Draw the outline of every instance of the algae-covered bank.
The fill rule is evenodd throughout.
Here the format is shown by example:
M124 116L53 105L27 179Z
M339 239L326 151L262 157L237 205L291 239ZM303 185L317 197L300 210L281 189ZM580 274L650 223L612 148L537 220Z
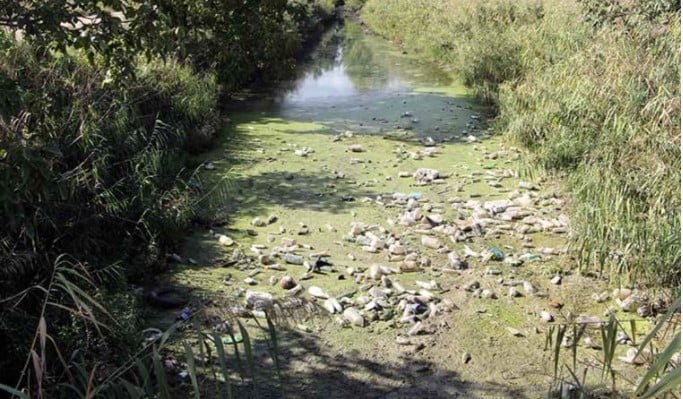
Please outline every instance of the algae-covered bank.
M196 226L177 257L179 261L164 279L192 290L197 304L204 299L200 322L219 332L224 320L239 320L252 334L253 380L234 379L233 386L244 397L342 398L543 397L553 381L556 348L572 339L583 343L574 351L577 361L590 365L600 352L584 342L602 342L597 324L608 319L614 298L635 300L597 276L583 276L567 272L566 244L571 222L565 213L566 198L561 183L539 174L520 179L520 150L489 134L487 109L477 105L452 74L403 53L349 21L328 33L296 79L266 93L244 93L227 104L230 121L216 149L201 156L201 181L218 212L211 208L201 226ZM276 357L272 337L261 340L264 314L296 302L308 310L285 314L277 325ZM653 322L632 313L631 340L640 341ZM637 374L636 365L624 362L613 365L623 377ZM177 316L177 312L157 314L149 322L160 327ZM200 374L204 381L216 378L213 367L205 367ZM600 375L591 371L583 377L586 384L596 384ZM573 321L575 326L559 334L556 325ZM178 364L178 384L191 384ZM624 357L630 347L619 345L615 352Z

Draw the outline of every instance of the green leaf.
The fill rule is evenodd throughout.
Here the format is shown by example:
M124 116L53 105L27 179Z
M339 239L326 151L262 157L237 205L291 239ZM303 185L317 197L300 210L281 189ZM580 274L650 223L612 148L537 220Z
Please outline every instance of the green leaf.
M252 379L255 379L255 366L253 356L252 348L248 332L244 326L238 320L238 325L242 336L244 341L245 356L250 375L251 375Z
M26 394L16 389L6 385L0 383L0 390L2 390L8 393L21 399L30 399L30 397Z
M679 366L674 369L670 371L664 376L660 380L643 395L638 398L641 399L647 399L659 397L663 393L672 392L676 392L679 390L681 378L681 367Z
M657 360L643 377L639 385L636 390L636 394L642 393L650 381L656 376L665 370L673 355L679 352L681 347L680 332L677 332L674 337L663 352L659 354Z
M190 376L194 391L194 395L196 399L200 399L200 392L197 379L195 359L193 351L191 345L187 341L183 341L183 345L185 350L186 358L188 365L188 372Z
M161 359L155 344L153 347L153 361L155 374L157 381L157 385L160 396L163 399L171 399L168 384L166 379L166 375Z
M232 399L232 390L230 380L229 372L227 368L227 361L223 343L222 338L217 332L213 332L213 338L216 348L219 364L224 381L224 387L222 387L221 392L222 398L226 399Z

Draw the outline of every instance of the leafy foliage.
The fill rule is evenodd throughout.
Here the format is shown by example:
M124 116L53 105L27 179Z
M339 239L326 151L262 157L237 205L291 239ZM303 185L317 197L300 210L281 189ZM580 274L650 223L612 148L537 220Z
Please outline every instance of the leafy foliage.
M235 90L250 82L281 77L292 67L305 35L332 11L316 2L279 0L142 1L133 3L107 0L29 1L0 0L0 147L0 350L6 355L0 361L1 381L12 384L17 379L29 389L41 381L15 376L12 364L25 355L31 328L42 316L60 331L55 336L67 357L79 355L86 388L99 367L113 366L99 363L94 354L114 353L106 359L116 364L136 343L131 337L139 326L137 298L128 291L127 281L149 279L165 265L165 253L179 242L201 203L205 209L207 192L224 189L203 187L188 156L207 148L220 126L218 106L221 90ZM81 289L63 290L66 294L50 300L56 306L76 296L96 298L102 309L83 301L85 314L105 310L120 322L109 331L98 331L99 323L85 325L75 313L49 308L41 312L40 288L55 274L56 260L67 253L84 273L98 277ZM55 352L48 351L46 362L40 357L32 362L53 367Z

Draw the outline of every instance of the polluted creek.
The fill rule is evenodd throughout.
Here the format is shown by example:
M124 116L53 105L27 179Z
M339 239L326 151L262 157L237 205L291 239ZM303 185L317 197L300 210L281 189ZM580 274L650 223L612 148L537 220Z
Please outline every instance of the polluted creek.
M220 298L201 319L215 328L225 319L239 319L249 331L259 331L267 315L286 319L280 329L279 365L298 388L294 397L381 397L453 397L463 394L474 397L540 395L547 389L549 359L544 347L546 325L565 316L560 311L565 301L587 317L598 317L604 309L595 299L577 294L588 287L602 284L578 275L560 276L570 222L558 184L543 178L520 179L520 150L489 133L487 109L476 104L453 74L399 52L392 44L363 31L360 25L350 22L328 32L294 79L270 90L236 95L226 106L230 121L215 150L200 156L202 185L214 188L205 200L221 204L205 217L213 222L194 228L179 256L180 264L165 277L170 284L187 286L196 298ZM260 368L273 368L267 344L255 342L254 355ZM281 397L276 382L260 382L257 397ZM189 306L180 313L158 314L160 322L188 316L197 309Z

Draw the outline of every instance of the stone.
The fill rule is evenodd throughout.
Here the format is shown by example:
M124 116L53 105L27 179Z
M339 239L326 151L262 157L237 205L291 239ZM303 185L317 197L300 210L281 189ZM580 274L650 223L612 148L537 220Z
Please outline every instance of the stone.
M522 284L525 291L528 295L533 295L536 293L536 289L531 283L527 281L523 281L523 283Z
M451 267L452 268L457 270L461 270L467 268L467 262L461 259L455 251L452 251L448 253L448 260Z
M483 289L481 293L481 297L485 299L496 299L497 297L495 293L491 290L487 289Z
M421 244L429 248L436 249L440 248L442 245L441 241L437 238L429 236L423 235L421 239Z
M612 296L616 299L623 300L627 298L633 294L632 290L625 288L618 288L614 290L613 289Z
M417 182L424 183L431 182L436 179L442 177L438 171L434 169L425 168L421 168L416 171L413 175Z
M287 253L284 257L285 262L289 264L299 265L303 265L304 264L304 260L303 256Z
M260 218L261 217L257 217L252 220L251 224L256 227L261 227L266 226L267 223Z
M480 287L480 283L477 281L471 281L467 283L462 287L467 291L473 291L479 288Z
M247 290L245 296L246 304L248 308L257 310L261 310L269 308L273 305L274 300L272 295L268 293L257 291Z
M362 145L360 144L353 144L348 147L348 149L352 152L359 153L365 151Z
M551 279L551 283L555 285L560 285L562 282L562 276L560 275L556 275Z
M422 322L418 321L410 330L409 329L408 336L413 336L417 335L421 332L423 327Z
M363 317L356 308L350 307L343 310L343 315L344 319L348 320L351 324L360 327L365 327L365 321Z
M540 314L541 319L542 319L546 322L550 322L554 321L554 319L553 315L546 311L541 311Z
M526 336L519 330L511 327L506 327L506 328L510 334L516 337L522 337Z
M244 282L249 285L257 285L258 283L257 281L250 277L248 277L244 279Z
M280 280L280 285L282 289L289 290L295 287L296 283L294 279L290 276L286 275L287 276L283 276Z
M395 243L390 245L388 249L391 254L396 255L404 255L406 252L406 248L402 245L399 243Z
M231 246L234 244L234 240L231 238L225 235L219 235L218 240L221 245L227 246Z
M322 289L316 286L312 286L308 288L308 293L312 296L316 298L324 299L328 299L329 295L325 293Z

